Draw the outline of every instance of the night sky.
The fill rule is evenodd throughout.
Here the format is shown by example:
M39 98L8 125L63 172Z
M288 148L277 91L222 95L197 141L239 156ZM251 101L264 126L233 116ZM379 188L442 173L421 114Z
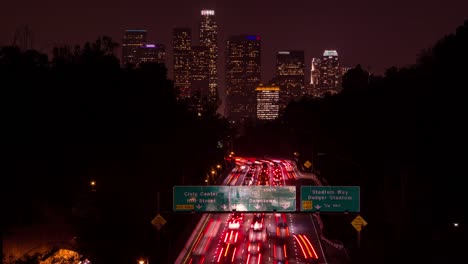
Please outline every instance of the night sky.
M219 30L219 45L223 59L225 40L228 35L247 33L262 35L262 81L266 82L273 77L276 51L290 49L305 50L307 67L310 68L310 59L321 55L324 49L337 49L343 66L354 66L359 63L374 73L381 74L392 65L399 67L414 63L421 49L430 47L439 39L445 35L451 33L468 18L468 0L395 0L387 1L365 0L329 0L325 1L307 0L290 0L286 1L268 0L214 0L208 1L186 0L171 0L166 2L159 0L85 0L75 1L53 0L25 0L21 1L2 1L0 20L0 45L12 44L15 28L28 24L34 35L34 48L46 53L56 44L82 44L86 41L92 41L101 35L108 35L120 43L124 29L148 29L148 41L165 44L167 48L169 75L172 79L172 59L171 30L177 26L190 26L197 37L201 9L215 9ZM222 80L225 67L221 67L220 71Z

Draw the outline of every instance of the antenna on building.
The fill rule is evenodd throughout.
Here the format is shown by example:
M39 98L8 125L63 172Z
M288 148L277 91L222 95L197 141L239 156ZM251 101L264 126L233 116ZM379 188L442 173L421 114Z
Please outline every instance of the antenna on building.
M13 46L17 46L18 47L23 51L33 49L33 34L31 30L29 29L28 25L26 25L20 27L16 29L14 36L13 42Z

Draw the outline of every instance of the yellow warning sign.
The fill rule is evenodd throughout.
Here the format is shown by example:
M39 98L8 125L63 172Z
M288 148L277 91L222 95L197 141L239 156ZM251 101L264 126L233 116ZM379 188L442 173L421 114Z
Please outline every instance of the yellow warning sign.
M365 226L368 224L359 214L351 223L355 229L359 232L363 229L361 228Z
M159 213L151 222L151 224L157 227L158 227L158 229L167 223L167 222Z
M304 200L303 202L302 200L302 209L305 210L311 210L313 209L313 205L312 201L308 200Z
M312 163L311 162L307 160L304 164L304 165L308 170L312 165Z

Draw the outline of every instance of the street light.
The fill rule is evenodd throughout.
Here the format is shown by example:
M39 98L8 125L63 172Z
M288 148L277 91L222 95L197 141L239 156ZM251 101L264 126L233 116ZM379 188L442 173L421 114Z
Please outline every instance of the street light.
M96 185L96 181L92 180L90 183L91 188L91 192L92 190L93 192L97 190L95 189Z

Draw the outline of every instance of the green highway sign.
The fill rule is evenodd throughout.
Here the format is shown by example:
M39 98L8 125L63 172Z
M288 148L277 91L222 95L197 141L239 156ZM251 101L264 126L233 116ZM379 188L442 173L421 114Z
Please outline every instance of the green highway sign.
M283 186L279 187L265 186L175 186L173 194L173 211L178 212L190 211L207 212L238 211L244 212L267 211L289 212L296 211L296 186Z
M280 186L276 187L268 186L232 186L230 194L230 206L237 211L245 211L249 212L254 211L285 211L287 212L296 210L296 186Z
M360 186L301 186L301 199L300 201L301 211L306 212L360 212Z
M175 186L173 192L173 209L175 212L180 211L230 211L229 206L229 186Z

